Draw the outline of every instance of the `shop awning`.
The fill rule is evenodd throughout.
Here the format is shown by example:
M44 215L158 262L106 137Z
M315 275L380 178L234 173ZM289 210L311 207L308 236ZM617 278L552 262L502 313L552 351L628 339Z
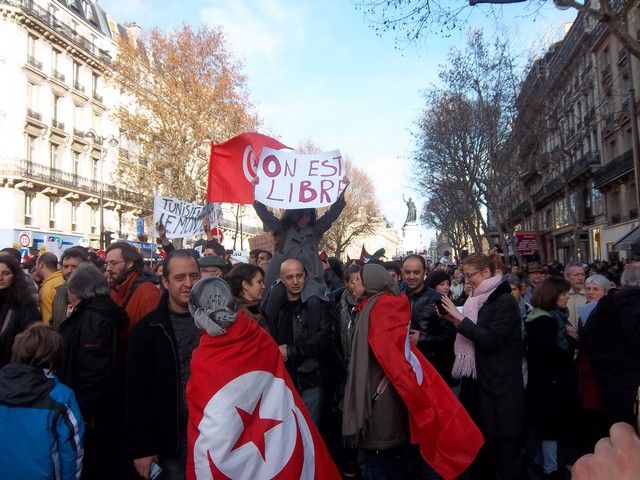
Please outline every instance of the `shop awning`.
M626 234L616 242L613 246L613 251L627 251L632 249L636 245L640 243L640 225L639 225Z

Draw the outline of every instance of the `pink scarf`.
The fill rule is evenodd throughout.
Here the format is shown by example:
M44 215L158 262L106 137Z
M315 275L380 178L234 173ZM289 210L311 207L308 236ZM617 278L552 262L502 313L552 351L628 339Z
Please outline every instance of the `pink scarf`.
M459 333L456 336L454 347L455 359L452 371L453 378L471 377L476 379L475 350L474 343ZM502 281L502 275L498 274L485 280L473 291L472 295L467 299L463 307L463 315L477 325L479 311L491 294Z

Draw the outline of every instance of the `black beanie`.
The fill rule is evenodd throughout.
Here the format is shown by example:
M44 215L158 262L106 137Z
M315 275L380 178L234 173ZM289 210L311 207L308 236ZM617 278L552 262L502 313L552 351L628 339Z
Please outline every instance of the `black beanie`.
M450 281L450 277L448 273L440 269L436 269L427 276L425 280L425 284L430 288L434 288L441 283L446 280Z

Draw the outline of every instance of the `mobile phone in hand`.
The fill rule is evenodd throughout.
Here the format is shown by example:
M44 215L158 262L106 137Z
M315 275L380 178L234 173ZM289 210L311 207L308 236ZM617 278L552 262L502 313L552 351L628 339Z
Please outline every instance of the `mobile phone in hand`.
M163 470L157 462L153 462L150 467L150 472L149 476L150 480L160 480Z
M442 300L437 300L435 303L437 312L439 316L444 316L448 315L448 311L445 308L443 304Z

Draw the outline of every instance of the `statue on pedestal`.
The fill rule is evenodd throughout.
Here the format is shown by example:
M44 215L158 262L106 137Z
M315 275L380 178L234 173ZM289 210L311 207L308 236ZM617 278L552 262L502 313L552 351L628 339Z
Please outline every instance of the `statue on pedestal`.
M417 213L416 206L411 197L410 196L408 200L405 199L403 194L403 200L407 206L408 211L407 212L407 216L404 225L406 225L409 223L415 223L417 219Z

